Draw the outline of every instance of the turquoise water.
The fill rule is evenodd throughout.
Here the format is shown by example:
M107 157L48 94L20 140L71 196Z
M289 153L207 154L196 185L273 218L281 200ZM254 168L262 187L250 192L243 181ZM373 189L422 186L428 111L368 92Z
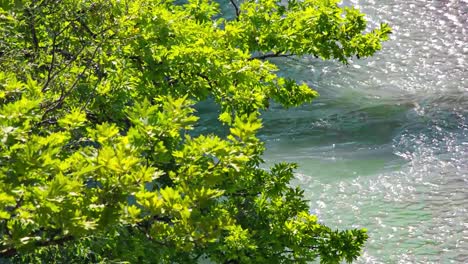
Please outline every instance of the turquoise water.
M347 66L306 57L295 60L276 60L283 74L308 83L321 93L321 98L312 104L290 110L275 108L265 114L265 126L260 137L267 142L266 160L270 163L283 160L300 163L295 183L304 188L312 210L327 224L338 228L367 227L370 237L363 255L356 263L468 263L468 43L468 1L396 1L361 1L355 0L342 3L355 5L366 13L371 25L384 21L392 26L394 33L381 52L372 58L356 61Z
M274 106L263 115L265 124L260 136L266 143L265 161L269 164L280 161L296 162L300 165L294 183L303 187L311 208L326 225L338 228L366 227L370 237L362 257L356 263L468 263L468 0L380 0L345 0L342 5L353 5L365 12L371 28L381 22L387 22L392 26L394 33L381 52L371 58L353 61L348 66L307 57L301 58L271 60L281 67L281 74L309 84L321 93L321 97L312 104L287 110ZM199 112L207 118L201 129L209 130L216 126L212 106L204 105ZM227 3L222 9L230 9Z

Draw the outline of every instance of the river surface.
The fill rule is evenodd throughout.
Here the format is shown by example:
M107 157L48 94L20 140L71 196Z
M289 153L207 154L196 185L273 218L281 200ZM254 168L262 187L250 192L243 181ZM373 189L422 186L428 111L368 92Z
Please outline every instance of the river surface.
M382 51L371 58L354 61L348 66L307 57L302 58L274 60L281 68L281 74L309 84L321 93L321 97L312 104L289 110L274 107L264 114L264 126L260 136L266 143L265 161L269 164L281 161L297 162L300 166L294 183L303 187L311 209L325 223L334 228L368 228L369 239L363 254L356 263L468 263L468 0L352 0L342 5L354 5L366 14L371 28L382 22L388 22L393 29L391 40L385 43Z

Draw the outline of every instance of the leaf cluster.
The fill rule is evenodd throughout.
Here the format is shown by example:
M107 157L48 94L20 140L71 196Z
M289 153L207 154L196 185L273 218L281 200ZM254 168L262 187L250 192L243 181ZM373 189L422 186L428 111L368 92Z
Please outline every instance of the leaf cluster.
M317 218L310 214L302 190L289 186L296 165L280 163L267 170L261 168L264 145L255 135L262 126L259 112L273 101L289 107L309 102L319 95L308 86L276 75L277 67L265 58L308 54L344 62L352 56L368 56L379 50L390 31L386 25L367 33L363 15L355 9L343 9L331 0L288 1L287 6L272 0L246 1L239 7L237 20L219 18L218 3L205 0L192 0L184 4L175 4L171 1L135 0L42 0L38 1L12 0L0 2L0 23L0 74L0 258L23 262L59 261L72 262L126 261L133 263L192 263L202 258L221 263L305 263L319 257L323 263L337 263L342 260L351 261L357 257L367 237L365 230L335 231L318 222ZM219 119L230 132L225 136L206 134L195 136L191 133L198 121L194 104L212 97L221 108Z

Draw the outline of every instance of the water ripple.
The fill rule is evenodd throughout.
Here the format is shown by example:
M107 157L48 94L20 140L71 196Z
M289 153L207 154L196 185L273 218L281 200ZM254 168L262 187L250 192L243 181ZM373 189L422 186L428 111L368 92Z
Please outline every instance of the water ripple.
M318 89L322 96L315 104L288 111L275 107L265 115L265 128L261 136L267 143L268 151L264 157L271 162L285 160L300 163L296 183L304 187L313 212L329 225L342 228L357 227L368 227L370 238L364 253L357 263L468 263L468 11L468 0L433 1L423 0L398 1L346 0L341 4L356 6L365 12L371 25L375 26L382 21L388 22L394 31L390 41L384 44L384 50L370 59L352 61L350 67L333 62L322 62L309 57L298 60L278 61L283 74L308 83Z

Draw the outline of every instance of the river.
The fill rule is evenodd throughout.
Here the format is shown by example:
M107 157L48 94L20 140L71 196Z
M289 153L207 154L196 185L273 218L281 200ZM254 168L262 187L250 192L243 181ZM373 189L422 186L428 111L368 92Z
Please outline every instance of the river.
M334 228L368 228L369 239L363 254L356 263L468 263L468 0L361 0L346 0L342 5L353 5L365 13L371 28L382 22L388 22L394 30L391 39L383 45L383 50L371 58L353 61L348 66L333 62L326 62L313 58L278 59L273 61L281 68L281 74L309 84L320 92L321 97L309 105L287 110L275 106L264 114L264 126L259 137L266 142L267 150L264 157L268 164L281 161L297 162L299 166L294 183L303 187L311 209L325 223Z

